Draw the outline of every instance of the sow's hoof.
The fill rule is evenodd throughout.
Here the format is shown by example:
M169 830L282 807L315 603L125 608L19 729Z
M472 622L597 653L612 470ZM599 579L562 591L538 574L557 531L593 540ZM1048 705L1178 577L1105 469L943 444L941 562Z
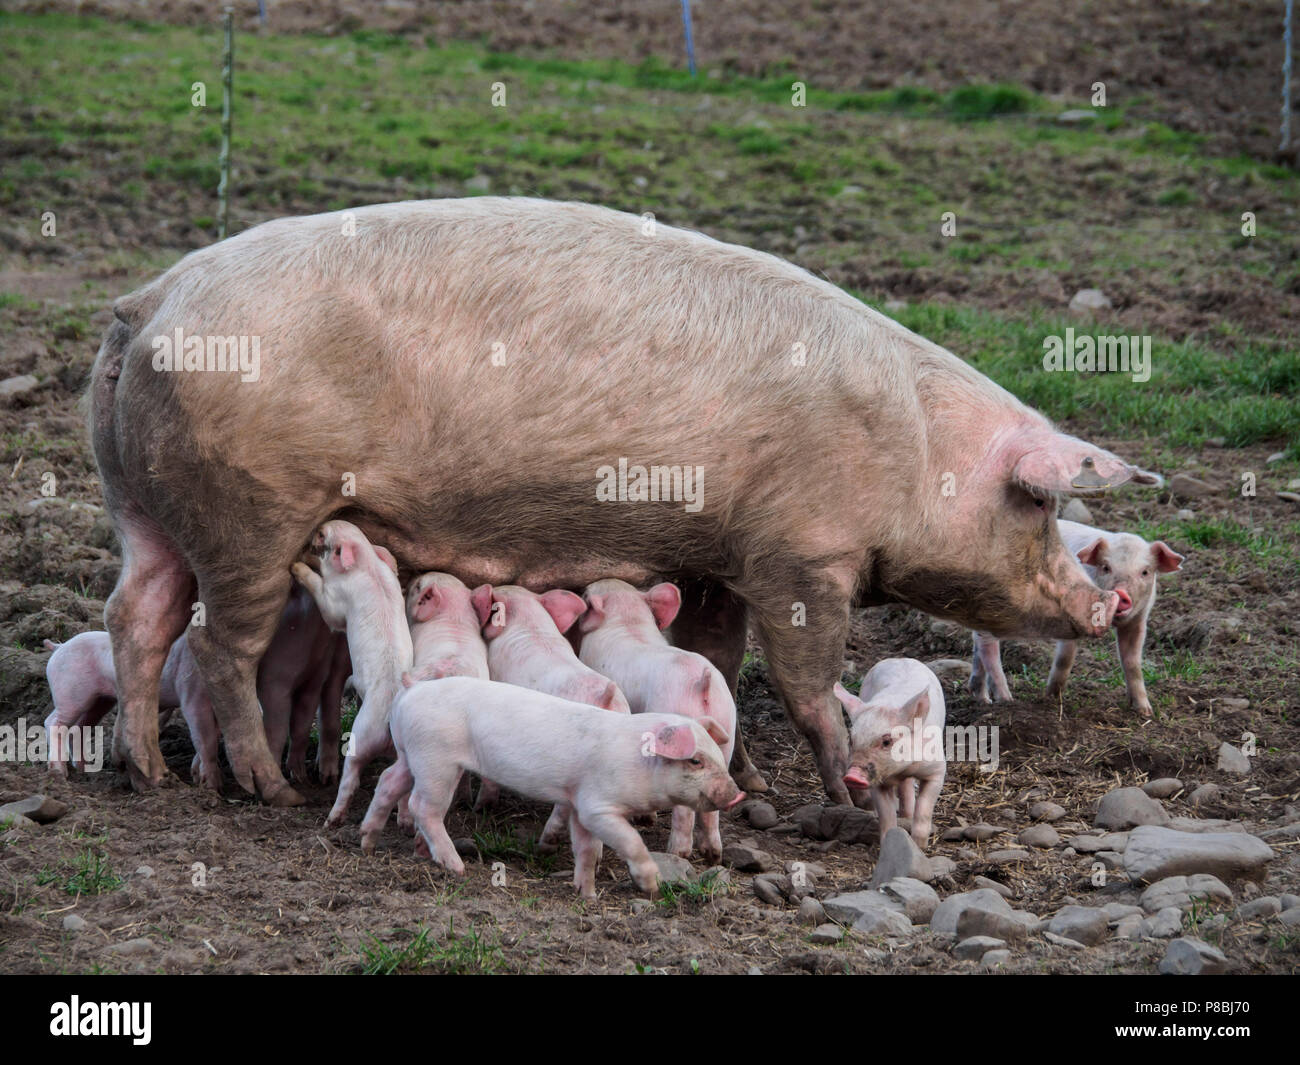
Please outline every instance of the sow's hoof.
M263 798L266 804L273 807L294 807L306 805L306 800L297 790L286 784L276 792Z
M733 776L733 780L741 790L747 793L765 793L769 791L769 786L761 774L756 768L751 768Z

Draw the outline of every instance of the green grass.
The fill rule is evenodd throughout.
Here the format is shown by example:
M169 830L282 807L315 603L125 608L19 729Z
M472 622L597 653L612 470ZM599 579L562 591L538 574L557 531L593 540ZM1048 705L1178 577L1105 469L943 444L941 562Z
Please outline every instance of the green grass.
M480 822L473 838L483 860L489 863L496 861L521 864L530 876L546 876L555 869L556 855L539 851L536 837L520 840L512 826L500 823L494 817Z
M711 901L719 895L729 894L730 886L724 882L716 871L709 871L695 880L685 881L662 881L657 905L667 908L676 909L687 903L703 904Z
M72 896L105 894L121 887L125 880L114 874L108 858L103 852L94 848L86 848L72 862L62 861L58 870L47 867L38 873L36 879L38 884L59 884L64 892Z
M472 925L467 933L456 934L453 918L449 918L446 936L441 940L432 939L429 927L421 927L414 931L394 929L392 934L408 937L397 943L385 943L370 934L359 945L359 973L366 975L389 975L431 971L444 974L490 974L498 971L504 966L504 958L499 944L484 937Z

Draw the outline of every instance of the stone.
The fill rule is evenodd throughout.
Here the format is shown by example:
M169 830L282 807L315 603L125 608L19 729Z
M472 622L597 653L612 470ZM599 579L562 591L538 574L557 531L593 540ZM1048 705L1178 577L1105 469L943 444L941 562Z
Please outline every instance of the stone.
M1153 882L1167 877L1197 873L1209 873L1219 877L1260 879L1268 862L1275 856L1267 843L1244 832L1190 833L1152 825L1146 825L1133 830L1124 853L1124 868L1131 878Z
M1244 711L1250 708L1250 700L1243 698L1225 697L1221 697L1213 700L1219 709L1238 710Z
M1111 307L1111 302L1100 289L1081 289L1076 292L1069 302L1069 309L1074 312L1103 310Z
M654 902L646 898L637 898L632 900L631 904L631 908L634 913L643 913L654 909Z
M1063 907L1051 919L1048 926L1048 931L1087 945L1094 945L1103 941L1108 936L1109 924L1108 916L1102 909L1072 905Z
M862 913L852 925L852 930L865 935L898 936L910 936L914 930L911 922L901 910L869 909Z
M491 187L491 179L486 175L478 174L464 182L464 186L467 191L489 191Z
M18 814L9 814L0 819L0 830L36 829L40 826L33 820L25 816Z
M1093 525L1093 516L1081 499L1073 498L1067 502L1061 513L1061 519L1087 525Z
M991 971L996 969L1009 962L1012 958L1012 954L1010 950L1002 949L989 951L981 958L980 965L981 970L986 971Z
M1182 929L1183 911L1174 905L1160 910L1152 916L1145 918L1142 927L1142 935L1151 938L1170 938L1180 934Z
M891 880L901 877L927 882L934 878L929 860L906 831L896 826L887 832L881 844L879 856L869 886L874 889Z
M986 861L994 865L1002 866L1030 859L1031 854L1027 849L1009 848L990 852L986 857Z
M157 947L148 937L140 937L112 945L108 948L111 953L127 957L140 956L156 952Z
M965 839L965 826L954 826L943 830L939 838L943 842L956 842Z
M885 301L884 308L888 311L894 312L904 310L909 306L905 300L891 299Z
M1277 498L1285 502L1296 504L1300 504L1300 493L1288 491L1278 491L1275 493Z
M1229 743L1225 742L1219 746L1217 769L1221 771L1240 776L1248 775L1252 768L1250 758L1241 752L1241 750Z
M778 864L771 854L753 847L739 844L732 844L724 847L722 857L723 864L731 867L740 872L759 873L778 869Z
M1098 836L1084 834L1072 837L1069 841L1069 846L1079 854L1091 854L1101 850L1106 849Z
M800 924L816 926L825 922L827 916L821 902L814 897L808 896L800 900L797 918Z
M1300 927L1300 907L1293 907L1285 909L1278 915L1277 920L1287 927Z
M1015 914L1007 915L977 906L972 906L964 910L958 917L955 934L960 939L976 936L987 936L1013 943L1022 943L1029 932L1029 923Z
M1238 906L1234 915L1240 919L1246 920L1277 915L1282 912L1281 902L1277 897L1269 896L1262 896Z
M82 917L76 914L67 914L62 921L62 927L64 931L76 933L83 931L89 927L89 923Z
M809 942L816 944L837 944L843 937L843 931L837 924L827 923L818 926L808 936Z
M1145 919L1140 915L1129 915L1119 920L1114 927L1113 937L1117 939L1128 940L1141 938Z
M1218 784L1206 783L1195 788L1188 796L1189 805L1196 806L1214 804L1220 801L1222 792Z
M977 889L969 892L955 893L942 900L931 917L930 926L933 931L948 934L956 934L959 916L968 909L975 908L1010 916L1012 911L1005 899L996 891L989 889Z
M1066 815L1066 810L1054 802L1040 801L1032 805L1029 810L1029 816L1035 820L1049 822L1056 821Z
M1286 458L1286 451L1279 451L1270 454L1266 459L1266 465L1272 465L1284 461Z
M40 794L35 794L25 799L0 806L0 823L15 815L25 817L37 824L47 824L56 821L65 815L69 809L68 805L56 799Z
M953 955L959 960L971 960L982 959L985 954L990 951L1005 948L1007 944L1003 941L990 936L976 935L961 940L953 947Z
M770 905L779 906L783 904L788 892L782 892L775 874L764 874L755 877L752 882L752 889L756 897Z
M1113 832L1104 834L1100 838L1102 849L1121 853L1126 849L1129 837L1129 832Z
M1300 895L1289 893L1283 893L1279 898L1281 909L1284 912L1294 908L1300 907Z
M1226 832L1245 833L1246 829L1240 822L1221 819L1175 817L1164 827L1182 832L1193 833L1222 833Z
M1217 490L1214 485L1185 473L1179 473L1171 477L1168 486L1170 494L1177 499L1186 500L1193 500L1214 494Z
M1191 876L1179 875L1165 878L1152 883L1142 894L1140 901L1143 908L1147 913L1153 913L1168 907L1189 909L1195 899L1206 899L1224 902L1233 902L1233 892L1215 876L1204 874L1195 874Z
M956 870L956 862L947 856L937 855L929 858L932 875L932 880L951 877Z
M1039 824L1028 827L1019 834L1018 842L1024 845L1038 848L1049 849L1058 845L1060 841L1059 833L1048 824Z
M823 908L828 918L841 924L853 924L865 913L875 910L886 910L892 912L904 913L904 906L894 898L878 891L868 889L834 896L823 901Z
M25 374L8 378L0 382L0 405L6 404L17 398L33 391L39 387L39 380L31 374Z
M1121 830L1144 825L1165 825L1169 820L1169 815L1160 804L1139 788L1129 787L1111 791L1101 799L1094 822L1096 827L1112 830ZM1098 849L1110 849L1103 846Z
M650 857L655 863L661 880L668 883L684 882L692 882L695 878L695 869L687 859L663 852L650 852Z
M963 838L972 841L983 842L1008 830L984 823L974 825L966 826L963 830Z
M1165 777L1150 781L1142 787L1143 792L1155 799L1168 799L1184 788L1182 782L1176 778Z
M1043 936L1050 943L1067 949L1080 950L1086 949L1086 945L1070 938L1050 931L1044 931Z
M1176 520L1183 522L1190 522L1195 520L1196 516L1193 510L1186 508L1177 509L1175 516Z
M1228 961L1221 951L1198 939L1191 937L1182 937L1172 941L1157 969L1161 974L1184 975L1212 975L1227 972Z
M147 865L141 865L135 869L133 875L139 878L144 879L152 878L155 874L154 869Z
M770 803L760 801L749 804L744 811L745 816L751 826L760 830L772 828L778 823L779 819L775 809Z
M995 891L1003 897L1009 899L1015 896L1015 892L1009 887L1001 883L986 877L980 876L975 876L973 882L977 888L985 888Z
M881 893L901 904L909 919L915 924L924 924L929 922L940 901L936 892L928 884L916 879L907 877L899 877L882 884L880 888Z

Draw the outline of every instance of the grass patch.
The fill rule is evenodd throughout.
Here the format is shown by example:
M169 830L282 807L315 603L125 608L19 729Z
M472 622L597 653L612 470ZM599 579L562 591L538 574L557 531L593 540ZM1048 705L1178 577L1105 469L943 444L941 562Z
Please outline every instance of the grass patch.
M52 883L58 884L65 893L75 896L86 895L101 895L118 889L123 885L124 879L115 875L106 854L95 848L85 848L74 861L60 861L60 869L56 870L47 867L39 872L36 877L37 883L43 885Z
M472 926L468 932L457 934L454 928L454 918L449 918L446 936L442 940L432 939L429 927L421 927L413 932L395 929L392 934L407 937L396 943L385 943L370 934L359 945L360 962L357 971L365 975L389 975L431 971L436 973L462 975L495 973L504 966L504 957L498 943L487 939Z
M488 819L474 832L473 839L484 862L500 861L522 865L530 876L546 876L555 869L556 854L539 851L537 838L520 839L512 827L501 824L494 819Z
M703 904L710 902L719 895L730 894L730 884L724 880L718 870L712 870L693 880L671 881L661 881L660 897L656 901L659 906L676 909L687 903Z

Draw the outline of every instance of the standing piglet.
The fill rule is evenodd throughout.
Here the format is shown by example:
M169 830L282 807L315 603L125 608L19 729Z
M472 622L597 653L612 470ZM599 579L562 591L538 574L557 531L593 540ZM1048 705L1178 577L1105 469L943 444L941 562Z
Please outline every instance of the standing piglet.
M1142 655L1148 620L1156 598L1157 574L1180 570L1184 558L1161 540L1150 543L1136 534L1108 532L1071 521L1058 521L1062 539L1100 589L1118 595L1118 605L1112 619L1130 706L1148 718L1152 712L1142 672ZM999 639L985 633L975 632L970 689L979 702L1011 700L1012 696L1001 666ZM1077 640L1059 641L1047 685L1047 695L1055 700L1061 697L1077 651Z
M332 520L321 525L312 543L319 553L319 574L302 562L292 565L293 576L310 592L327 624L335 631L346 631L354 684L363 701L355 719L336 801L326 821L330 827L341 824L366 764L393 749L387 724L393 700L402 689L401 676L412 664L412 638L405 619L403 600L393 556L384 548L371 544L355 525L342 520Z
M662 631L672 623L681 606L681 594L675 585L663 582L642 593L625 581L608 579L592 583L583 594L588 607L578 624L581 661L615 682L627 698L633 713L672 713L699 720L707 718L717 721L729 737L720 747L729 765L732 756L736 731L736 705L724 678L705 656L670 646ZM700 814L698 832L695 828L696 813L689 806L674 807L668 851L683 858L691 856L693 831L697 848L708 861L719 861L722 851L719 814L716 810Z
M393 707L391 725L398 761L384 773L362 827L362 847L370 851L393 806L406 794L419 832L438 863L460 876L465 869L443 822L464 771L474 772L528 797L553 803L566 810L575 860L575 885L584 898L595 898L595 871L602 843L608 843L627 861L636 885L653 896L659 886L658 870L629 816L684 805L700 811L726 810L744 798L730 776L718 744L731 738L716 722L662 714L628 715L602 713L592 707L498 682L452 677L415 683L400 695Z
M564 635L587 608L583 598L571 592L557 589L539 595L519 586L480 587L472 594L477 611L488 619L482 633L487 643L491 679L625 714L632 713L627 700L614 682L581 662ZM568 810L558 805L551 815L539 839L539 847L551 848L561 836L568 818Z
M46 639L45 646L53 652L45 669L55 708L45 722L50 771L66 776L67 753L62 743L71 728L93 728L116 703L118 698L110 635L104 631L84 632L61 644ZM218 761L219 732L212 707L184 635L173 643L164 665L159 688L159 709L166 712L179 707L186 721L196 753L191 768L192 780L213 791L220 792L221 773Z
M911 835L918 845L925 847L931 830L934 806L941 791L946 772L944 749L945 704L942 689L934 673L917 659L893 659L879 661L863 679L859 696L854 696L837 683L833 690L850 717L850 767L843 780L848 788L858 790L868 789L878 817L881 839L896 823L898 811L912 819Z
M471 592L459 579L447 573L429 572L418 577L410 585L407 595L407 615L413 642L413 664L409 675L413 681L453 676L465 676L489 680L487 651L481 630L486 621L490 603L486 594L481 594L478 607L471 599ZM493 806L499 798L499 789L493 781L483 780L474 808L481 809ZM404 813L400 820L403 827L411 831L413 827ZM467 777L463 782L464 794L468 802L469 790Z

